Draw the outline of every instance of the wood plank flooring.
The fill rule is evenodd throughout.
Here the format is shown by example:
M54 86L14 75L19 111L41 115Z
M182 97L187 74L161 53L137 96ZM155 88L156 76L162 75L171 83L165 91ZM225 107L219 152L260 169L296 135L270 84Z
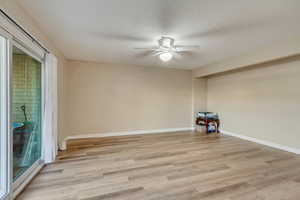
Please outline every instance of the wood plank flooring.
M74 140L68 144L68 151L60 154L56 163L46 166L17 199L22 200L141 200L268 200L300 200L300 156L227 136L210 135L188 132L171 133L115 137L81 140Z

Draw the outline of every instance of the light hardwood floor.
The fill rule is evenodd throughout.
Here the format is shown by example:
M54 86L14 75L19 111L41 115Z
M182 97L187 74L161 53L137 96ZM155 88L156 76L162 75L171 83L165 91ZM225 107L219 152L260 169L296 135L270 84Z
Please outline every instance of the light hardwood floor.
M117 200L218 200L300 200L300 157L294 154L274 149L228 136L207 135L190 132L178 132L161 134L128 136L81 140L75 140L68 144L69 151L60 154L56 163L46 166L18 198L18 200L100 200L104 199Z

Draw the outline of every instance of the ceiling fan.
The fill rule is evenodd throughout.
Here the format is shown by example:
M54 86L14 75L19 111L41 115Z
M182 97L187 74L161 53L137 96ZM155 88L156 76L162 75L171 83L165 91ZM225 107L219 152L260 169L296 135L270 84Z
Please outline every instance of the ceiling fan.
M183 49L190 48L197 48L200 46L196 45L175 45L175 39L170 37L164 36L162 36L158 41L158 45L157 47L149 48L134 48L137 49L144 50L148 50L156 56L160 56L159 57L163 62L167 62L171 60L174 56L174 54L178 54L187 52L187 51Z

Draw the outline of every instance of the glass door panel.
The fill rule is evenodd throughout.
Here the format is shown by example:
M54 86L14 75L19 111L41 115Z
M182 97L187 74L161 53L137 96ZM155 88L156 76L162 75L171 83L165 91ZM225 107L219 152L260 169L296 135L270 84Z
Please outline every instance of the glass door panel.
M19 48L13 46L12 64L11 97L11 122L13 138L13 179L16 180L37 161L41 159L41 122L42 84L41 80L42 76L42 66L41 62L32 57Z

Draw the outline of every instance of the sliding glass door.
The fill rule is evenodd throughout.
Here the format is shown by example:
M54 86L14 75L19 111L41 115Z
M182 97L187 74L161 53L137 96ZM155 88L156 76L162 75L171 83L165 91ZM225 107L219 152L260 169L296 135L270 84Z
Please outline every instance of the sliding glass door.
M27 53L19 45L18 47L14 45L12 49L12 53L11 98L11 123L13 139L13 180L16 181L23 175L37 162L41 159L41 137L42 99L42 62Z
M42 166L43 162L41 156L42 142L43 91L43 71L44 59L22 43L16 40L10 35L0 29L0 199L8 199L14 196L21 191Z
M42 140L46 143L45 138L42 133L43 129L44 103L45 90L44 77L45 58L48 52L27 32L5 13L0 8L0 200L10 200L17 196L40 170L44 164L45 155L45 151L42 152L43 147ZM47 116L51 118L52 109ZM46 76L49 77L49 72Z

